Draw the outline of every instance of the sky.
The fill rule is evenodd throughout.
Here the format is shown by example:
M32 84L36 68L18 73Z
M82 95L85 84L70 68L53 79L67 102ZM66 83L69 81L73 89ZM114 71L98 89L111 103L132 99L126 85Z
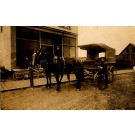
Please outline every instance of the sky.
M115 49L116 51L116 55L119 55L124 48L130 43L135 43L135 38L134 34L135 28L134 26L79 26L78 29L78 45L82 45L94 43L103 43ZM79 57L85 57L86 55L86 51L83 51L79 49L78 53Z

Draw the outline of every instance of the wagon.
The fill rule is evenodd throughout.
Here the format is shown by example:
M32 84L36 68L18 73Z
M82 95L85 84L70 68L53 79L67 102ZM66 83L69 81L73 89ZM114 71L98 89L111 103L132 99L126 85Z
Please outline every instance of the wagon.
M29 70L30 69L13 69L14 73L13 74L13 79L16 80L21 80L28 79L30 77ZM34 69L33 67L33 77L35 78L44 77L45 75L44 70L41 68L36 68Z
M108 46L108 45L101 43L96 43L92 44L80 45L79 48L87 51L87 56L86 60L83 61L84 69L84 75L87 76L88 76L93 79L96 86L97 86L97 77L99 69L97 65L98 58L99 60L100 58L99 54L104 53L104 56L101 57L104 57L106 60L107 68L108 74L109 72L108 77L108 79L110 83L115 81L116 75L116 60L115 49Z

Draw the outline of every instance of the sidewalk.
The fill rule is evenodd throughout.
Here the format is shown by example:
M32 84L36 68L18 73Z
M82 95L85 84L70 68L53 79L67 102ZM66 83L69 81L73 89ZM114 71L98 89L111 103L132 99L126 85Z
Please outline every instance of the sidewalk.
M26 80L12 81L10 81L0 82L0 91L14 90L17 89L29 88L30 86L30 80L28 79ZM34 79L34 86L42 86L46 85L46 79L44 78L37 78L39 79ZM117 71L117 75L128 73L131 73L135 71L132 69L129 70L119 70ZM63 82L68 82L67 76L65 75L64 74L62 81ZM74 74L71 74L71 81L75 81L76 79ZM53 76L52 78L52 83L55 84L56 82L55 78Z
M22 80L14 81L10 81L0 82L0 91L14 90L17 89L29 88L30 86L30 79L26 79L28 80ZM42 86L46 85L46 78L37 78L39 79L35 78L34 79L34 86ZM68 82L67 76L65 74L62 79L62 82ZM76 79L75 80L75 76L76 75L72 74L71 73L70 78L71 81L75 81ZM53 76L52 78L52 84L55 84L56 82L55 78Z

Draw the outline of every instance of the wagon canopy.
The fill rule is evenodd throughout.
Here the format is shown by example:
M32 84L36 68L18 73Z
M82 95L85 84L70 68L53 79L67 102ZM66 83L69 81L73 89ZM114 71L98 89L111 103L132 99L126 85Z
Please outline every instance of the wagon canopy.
M99 57L99 53L104 52L105 52L105 56L107 64L108 63L115 63L116 62L115 49L108 46L108 45L101 43L92 43L94 44L89 44L77 46L81 49L86 50L87 50L87 60L93 60L98 57Z

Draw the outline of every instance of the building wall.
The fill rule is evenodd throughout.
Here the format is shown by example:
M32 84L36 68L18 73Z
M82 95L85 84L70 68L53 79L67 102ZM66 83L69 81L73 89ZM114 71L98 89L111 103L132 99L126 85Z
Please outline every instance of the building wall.
M133 55L134 54L135 56L134 48L135 50L135 46L134 46L131 44L130 44L125 48L127 49L124 49L122 53L121 54L121 55L125 55L132 54Z
M135 27L133 27L133 42L135 45Z
M17 27L13 26L11 28L11 47L12 45L11 50L11 67L12 69L16 68L16 28Z
M119 62L122 58L122 64L120 65L124 64L124 67L127 67L130 68L128 67L132 68L135 64L135 46L131 44L129 44L120 54L117 60Z
M17 56L16 45L17 47L16 42L16 27L14 26L2 26L2 31L0 31L0 57L1 55L0 60L0 66L4 66L6 69L10 70L14 68L16 68L17 64L16 66L16 59L17 61L16 56ZM47 32L49 33L50 32L54 32L55 34L67 36L77 38L78 28L77 26L70 26L70 29L66 28L64 28L57 26L38 26L36 27L29 27L34 29L35 29L35 30ZM70 51L72 52L71 53L75 51L74 49ZM76 40L76 44L77 46L77 42ZM77 48L76 46L76 50L77 52ZM77 56L77 53L76 54Z
M59 26L48 26L51 28L60 29L58 30L63 30L64 29L64 31L71 32L77 34L78 32L78 26L70 26L70 29L67 28L63 28Z
M0 32L0 66L4 66L6 69L11 70L11 27L9 26L2 26L2 32Z
M115 48L116 50L116 54L118 54L130 43L134 43L135 41L135 27L131 26L79 26L78 29L78 45L88 44L93 43L104 43L111 47ZM81 55L78 56L81 56L82 54L82 52L80 49L79 52ZM83 50L83 55L86 55L84 51Z
M2 32L0 29L0 66L4 66L6 69L10 70L14 68L17 68L16 62L17 60L17 51L16 28L15 26L2 26ZM57 34L55 35L67 36L73 38L77 38L77 36L78 28L75 26L70 26L69 30L68 28L64 28L57 26L28 26L28 28L29 28L39 31L50 33ZM72 57L72 52L76 51L73 49L70 52ZM75 47L75 48L77 52L77 47ZM27 29L27 26L25 26L26 27ZM77 46L77 41L76 44ZM76 54L77 56L77 53Z

